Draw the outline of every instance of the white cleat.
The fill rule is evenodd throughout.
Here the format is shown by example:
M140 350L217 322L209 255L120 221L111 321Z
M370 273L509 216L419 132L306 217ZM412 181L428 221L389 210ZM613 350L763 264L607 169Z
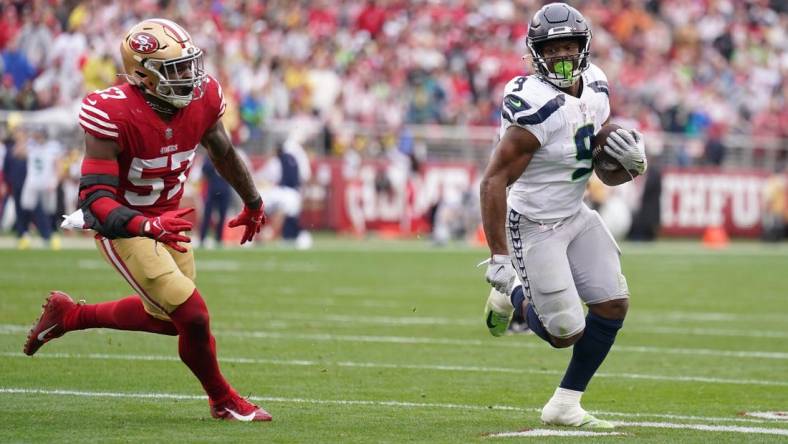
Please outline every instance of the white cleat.
M585 411L579 404L579 396L575 399L568 399L564 395L568 392L575 394L583 394L580 392L575 392L559 388L554 395L542 409L541 419L545 424L550 425L584 428L599 429L613 429L614 425L607 421L599 419Z

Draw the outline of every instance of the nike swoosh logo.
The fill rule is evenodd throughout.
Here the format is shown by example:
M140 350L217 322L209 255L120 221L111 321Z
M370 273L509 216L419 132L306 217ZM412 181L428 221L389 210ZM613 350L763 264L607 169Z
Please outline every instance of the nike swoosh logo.
M231 414L236 420L246 422L250 422L254 419L255 415L255 411L247 415L242 415L228 408L224 409Z
M486 319L486 324L489 329L495 328L491 321L492 321L492 315L493 315L492 311L490 311Z
M90 105L94 105L98 102L96 100L86 99L86 100Z
M522 106L522 102L518 100L516 102L514 99L510 99L510 103L516 107L520 107Z
M44 341L47 334L52 330L57 327L57 324L55 324L45 330L44 330L37 335L37 339L40 341Z

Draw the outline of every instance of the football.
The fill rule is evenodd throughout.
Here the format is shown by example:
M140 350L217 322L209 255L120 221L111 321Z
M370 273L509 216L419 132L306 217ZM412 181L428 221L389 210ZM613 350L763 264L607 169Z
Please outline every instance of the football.
M592 152L593 168L598 173L601 171L605 171L612 172L623 168L621 164L603 149L611 132L623 127L613 123L604 125L592 139Z

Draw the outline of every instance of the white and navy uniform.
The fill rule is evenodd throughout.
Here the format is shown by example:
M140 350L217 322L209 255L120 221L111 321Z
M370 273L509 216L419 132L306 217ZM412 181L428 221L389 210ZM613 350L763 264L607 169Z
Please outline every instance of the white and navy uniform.
M57 199L56 190L58 183L58 177L57 164L63 153L62 147L58 141L50 140L40 143L30 140L27 145L27 172L21 194L20 203L22 208L33 211L40 202L44 213L51 215L55 212Z
M549 333L556 337L569 337L584 329L584 314L581 300L587 304L594 304L614 299L627 298L629 293L625 279L621 272L619 247L597 213L588 208L582 201L587 182L592 172L591 139L610 115L609 90L606 75L596 66L592 64L581 76L582 92L579 98L567 94L536 75L514 78L506 85L503 103L500 136L512 125L529 130L541 143L524 172L510 187L507 200L508 210L506 225L507 239L513 264L524 286L525 293Z

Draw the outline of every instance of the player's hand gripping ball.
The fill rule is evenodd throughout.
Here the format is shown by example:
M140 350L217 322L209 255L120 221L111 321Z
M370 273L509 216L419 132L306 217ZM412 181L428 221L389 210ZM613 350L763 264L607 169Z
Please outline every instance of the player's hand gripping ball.
M598 172L615 172L625 168L633 177L645 173L647 166L643 136L636 130L627 130L616 124L611 123L602 127L592 140L593 150L592 149L593 167Z

